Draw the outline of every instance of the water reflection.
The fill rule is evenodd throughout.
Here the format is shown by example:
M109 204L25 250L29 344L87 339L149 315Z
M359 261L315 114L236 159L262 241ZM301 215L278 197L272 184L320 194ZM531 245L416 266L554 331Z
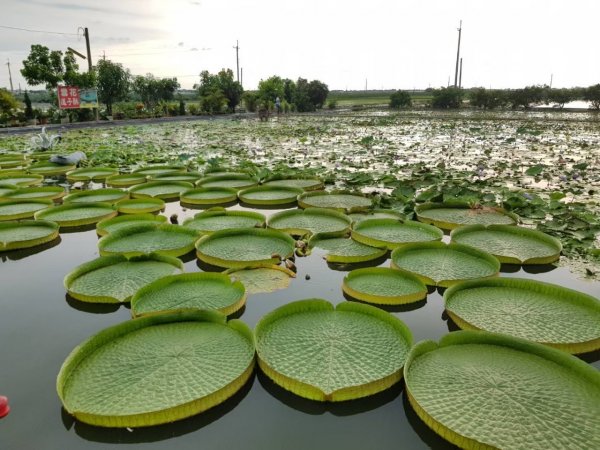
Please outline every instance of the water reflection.
M95 224L90 224L86 225L71 227L61 227L60 229L60 233L63 234L70 234L77 233L94 230L96 229L96 224L94 223Z
M219 207L228 208L237 205L237 201L231 201L233 202L221 203L216 203L203 205L197 204L193 204L181 202L180 204L182 208L193 210L205 210L210 209L217 206Z
M408 422L412 428L429 447L430 449L439 450L457 449L458 448L435 433L419 418L410 404L406 391L404 391L402 397L402 402L405 414Z
M17 261L25 258L42 252L57 246L61 243L62 240L59 235L58 237L51 241L47 243L24 249L8 251L0 253L0 261L5 262L9 260L13 261Z
M338 271L342 271L346 272L361 268L376 267L386 262L388 258L388 255L384 255L376 259L359 263L339 263L327 262L327 266L332 270Z
M242 207L250 209L259 210L276 210L296 208L298 203L296 201L285 204L269 205L256 205L248 204L244 202L240 201L239 204Z
M525 265L501 263L500 273L516 273L522 270L528 273L535 274L540 274L549 272L558 268L552 264Z
M343 295L346 300L354 302L378 307L378 308L391 313L398 313L412 311L421 308L425 306L428 300L424 299L419 301L403 304L393 305L381 304L377 304L363 301L355 298L344 292L343 291Z
M122 306L118 303L94 303L81 301L72 297L68 294L65 294L65 299L69 306L77 310L89 313L96 314L108 314L116 311Z

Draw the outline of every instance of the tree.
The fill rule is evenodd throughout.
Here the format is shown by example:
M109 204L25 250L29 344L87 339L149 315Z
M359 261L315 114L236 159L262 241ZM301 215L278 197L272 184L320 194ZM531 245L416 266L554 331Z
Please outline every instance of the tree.
M18 108L19 103L13 95L6 89L0 88L0 113L6 113L14 109Z
M275 101L277 97L284 98L285 89L285 85L284 81L281 77L277 76L273 76L265 80L260 80L258 86L258 92L259 102L261 106L266 106Z
M250 112L256 112L258 99L258 94L255 92L245 91L242 97L243 101L246 109Z
M544 103L546 102L548 86L534 85L536 86L528 86L524 88L510 91L508 95L508 99L512 109L516 109L520 107L527 109L534 105Z
M123 68L122 64L114 63L109 60L99 60L97 66L97 77L98 97L100 102L106 104L108 115L112 115L112 107L115 102L125 100L129 92L131 76L129 70Z
M596 84L585 89L584 94L584 100L589 101L593 109L600 110L600 84Z
M315 109L321 109L325 102L329 93L328 86L324 83L318 80L312 80L308 85L308 96L312 105L313 105Z
M293 104L295 105L298 112L307 112L314 111L315 108L310 99L309 94L308 80L299 77L296 83L296 87L293 98Z
M505 105L507 100L505 92L501 90L487 90L484 88L476 88L471 90L469 94L470 105L476 107L484 109L492 109L503 106Z
M548 91L547 98L548 102L558 104L559 108L563 108L565 103L568 103L576 99L576 93L574 89L561 88L563 89L549 89Z
M32 103L28 93L26 92L25 91L24 97L25 111L24 111L26 119L30 120L34 118L33 108L32 107Z
M462 89L454 87L441 87L443 88L433 90L432 107L436 108L447 109L457 109L462 105L462 101L464 93Z
M398 90L390 95L390 102L389 107L397 109L404 107L408 107L412 106L412 101L411 97L409 93L405 91Z
M286 102L291 104L293 101L293 97L296 89L296 85L294 81L287 78L283 80L284 89L283 90L283 98L284 98Z
M180 86L176 78L169 78L157 79L152 74L148 74L145 76L136 76L133 81L132 86L133 91L139 96L141 100L148 109L153 108L162 100L166 101L174 99L174 93Z
M218 103L219 95L214 95L219 93L225 98L228 111L233 112L242 99L243 89L240 83L233 80L233 73L231 69L223 69L216 75L210 74L207 70L200 73L201 82L197 87L202 104L202 99L206 97L212 97L203 104L211 105L210 110L206 110L206 112L214 113L221 112L214 109Z

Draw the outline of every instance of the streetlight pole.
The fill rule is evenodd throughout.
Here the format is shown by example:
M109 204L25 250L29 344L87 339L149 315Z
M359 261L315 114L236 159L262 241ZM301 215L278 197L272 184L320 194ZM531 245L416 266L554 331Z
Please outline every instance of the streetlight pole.
M461 40L462 24L462 20L460 20L460 24L458 30L458 41L457 52L456 63L455 74L454 87L458 87L458 73L459 69L460 49Z

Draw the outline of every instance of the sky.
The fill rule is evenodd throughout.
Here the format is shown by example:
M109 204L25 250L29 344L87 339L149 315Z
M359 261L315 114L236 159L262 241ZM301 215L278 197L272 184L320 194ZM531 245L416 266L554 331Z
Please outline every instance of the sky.
M239 40L239 61L244 89L255 89L259 81L274 75L294 79L299 77L324 81L333 90L396 89L422 89L453 84L459 24L462 19L461 55L463 59L462 87L515 88L552 82L552 87L587 86L600 83L597 20L600 15L600 0L373 0L363 1L305 0L301 1L263 0L2 0L0 19L0 87L9 87L7 60L10 60L14 89L28 87L19 72L32 44L43 44L53 50L65 51L68 46L85 54L85 42L78 27L88 27L93 63L102 57L121 63L136 75L151 73L159 77L177 77L183 88L191 88L199 79L198 74L205 69L215 74L222 68L231 68L236 74L236 44ZM12 27L67 34L29 32L4 27ZM87 61L80 60L80 68L87 68Z

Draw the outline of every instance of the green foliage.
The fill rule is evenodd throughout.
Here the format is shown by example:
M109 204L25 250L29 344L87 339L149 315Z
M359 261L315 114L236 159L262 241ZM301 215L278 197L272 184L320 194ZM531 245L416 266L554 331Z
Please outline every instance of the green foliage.
M484 88L475 88L469 92L469 98L471 106L484 109L493 109L504 106L507 102L507 97L505 91L501 90L488 90Z
M98 61L97 68L98 77L97 84L99 101L106 104L108 115L112 115L112 107L115 102L125 100L129 92L131 76L129 70L124 68L121 64L102 59Z
M585 89L584 94L584 99L590 102L593 109L600 110L600 84L596 84Z
M329 99L327 103L327 105L328 109L332 110L337 108L337 100L335 99Z
M277 97L281 98L285 98L285 81L278 76L273 76L265 80L260 80L258 86L258 94L259 102L260 106L265 107L271 102L275 101Z
M133 81L132 87L134 92L139 95L140 98L146 107L150 109L155 107L162 100L173 100L175 92L180 86L176 78L169 78L157 79L152 74L148 74L145 76L136 76Z
M390 96L390 101L389 105L391 109L392 108L398 109L404 107L408 107L412 106L412 100L409 92L399 90L395 92Z
M216 90L201 96L200 104L200 108L203 112L211 114L218 114L222 112L225 107L227 103L227 99L221 90Z
M247 111L252 112L256 112L258 100L258 94L255 92L246 91L242 96L242 99L244 103L244 105Z
M560 89L549 89L547 95L548 101L552 103L556 103L561 109L565 104L578 99L579 89L571 89L564 88Z
M243 89L240 83L233 80L233 73L231 69L222 69L218 74L213 75L206 71L200 72L201 82L197 87L201 102L201 107L204 112L215 113L221 112L222 106L220 102L221 97L225 99L227 108L229 112L233 112L242 99Z
M290 79L285 79L283 80L284 86L284 93L283 97L286 102L291 104L293 101L294 93L296 89L296 85L294 81Z
M29 120L33 119L34 115L30 98L27 92L26 92L24 96L25 110L25 117Z
M464 93L462 89L454 87L445 87L447 88L434 89L432 93L433 94L432 103L432 108L447 109L457 109L461 107Z
M18 108L19 104L15 97L6 89L0 88L0 113L6 113L14 109Z
M544 103L547 101L547 96L548 86L534 85L536 86L528 86L522 89L518 89L508 92L508 100L512 109L516 109L520 107L527 109L532 106Z

